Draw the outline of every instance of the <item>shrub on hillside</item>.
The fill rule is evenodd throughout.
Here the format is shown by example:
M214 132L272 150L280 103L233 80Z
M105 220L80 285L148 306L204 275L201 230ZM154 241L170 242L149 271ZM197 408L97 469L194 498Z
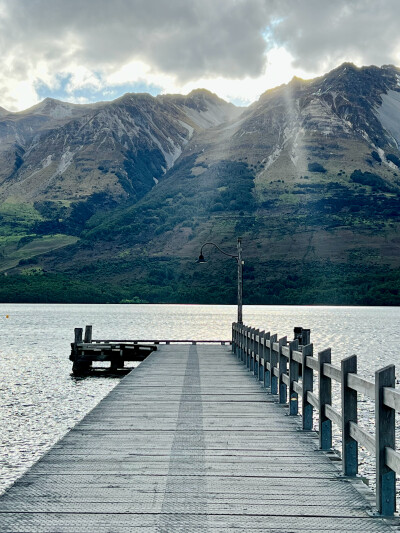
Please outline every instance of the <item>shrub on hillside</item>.
M381 157L379 156L378 152L374 151L372 151L371 154L372 158L379 163L383 162L382 161Z
M400 168L400 158L393 154L388 154L387 157L387 159L393 163L398 167Z
M369 172L363 172L359 169L354 170L350 177L351 181L364 185L370 186L380 190L384 192L391 192L391 188L387 184L381 177L373 173Z
M308 169L310 172L314 172L325 173L328 171L322 165L316 162L313 162L308 164Z

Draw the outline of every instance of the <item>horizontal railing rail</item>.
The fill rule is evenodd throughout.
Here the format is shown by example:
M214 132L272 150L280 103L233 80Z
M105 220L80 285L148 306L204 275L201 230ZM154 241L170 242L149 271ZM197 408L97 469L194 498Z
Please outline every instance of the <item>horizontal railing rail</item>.
M319 448L323 450L332 449L332 423L340 429L342 438L342 468L344 476L356 476L358 472L358 450L359 444L375 455L376 471L376 505L379 515L392 516L396 509L396 473L400 475L400 453L395 450L395 413L400 411L400 391L395 389L395 366L390 365L375 372L375 381L371 382L357 374L357 356L353 355L341 361L340 367L332 364L330 347L314 356L313 345L310 341L310 330L295 329L296 339L288 342L287 337L278 338L277 334L273 334L238 323L232 323L232 351L273 395L277 395L279 403L289 405L289 416L298 415L300 397L301 404L302 429L310 432L313 428L313 418L314 410L318 415ZM358 393L366 396L375 402L375 437L358 425ZM340 383L340 413L332 405L332 381ZM314 377L318 383L318 394L313 393Z
M120 344L124 343L137 344L143 343L148 344L208 344L215 344L230 345L232 341L228 340L206 340L178 339L139 339L127 340L105 339L93 339L90 343L107 343Z

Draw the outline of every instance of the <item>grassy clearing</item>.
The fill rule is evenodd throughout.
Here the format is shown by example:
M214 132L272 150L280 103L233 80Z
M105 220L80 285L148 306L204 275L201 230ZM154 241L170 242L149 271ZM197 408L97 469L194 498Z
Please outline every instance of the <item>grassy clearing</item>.
M50 235L41 237L33 236L30 242L28 238L26 244L20 245L21 238L10 238L4 246L0 241L0 272L9 269L18 265L21 260L26 261L40 255L51 251L77 242L78 238L73 236L59 234L57 235Z
M0 236L11 236L29 234L35 222L43 221L43 218L38 211L34 208L32 204L4 202L5 203L0 204Z

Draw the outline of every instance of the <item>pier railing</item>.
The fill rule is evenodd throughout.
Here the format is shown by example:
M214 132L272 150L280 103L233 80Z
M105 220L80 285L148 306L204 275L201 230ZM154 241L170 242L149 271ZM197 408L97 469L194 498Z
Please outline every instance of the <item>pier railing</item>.
M395 389L395 366L390 365L375 372L375 381L371 382L357 374L357 356L353 355L341 361L341 367L331 364L331 348L325 349L314 356L313 344L309 343L309 330L304 330L307 334L291 342L284 337L278 339L278 335L233 322L232 331L232 351L273 395L277 395L279 403L289 405L289 415L293 416L298 415L299 405L299 398L301 398L302 429L310 432L313 428L313 417L314 411L318 416L319 449L326 450L332 449L332 423L341 431L342 441L342 468L344 476L356 476L358 472L358 446L362 446L375 455L376 469L376 505L378 513L387 516L393 515L396 509L396 473L400 475L400 453L395 450L395 413L400 411L400 392ZM375 402L375 437L358 425L358 393L365 395ZM332 406L332 380L340 384L341 413ZM318 393L314 393L314 379L318 384Z

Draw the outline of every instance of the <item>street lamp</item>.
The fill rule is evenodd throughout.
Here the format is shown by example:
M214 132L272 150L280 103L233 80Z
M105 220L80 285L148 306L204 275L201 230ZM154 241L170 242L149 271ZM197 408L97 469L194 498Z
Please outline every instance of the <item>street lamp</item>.
M230 254L225 252L214 243L212 242L208 242L204 243L201 247L198 263L205 263L206 261L203 254L203 248L208 245L211 245L218 249L221 253L229 257L235 258L237 262L238 268L238 283L237 296L238 314L238 318L237 322L241 324L243 323L242 318L242 312L243 290L243 266L244 262L242 258L242 250L241 239L242 238L238 237L237 242L237 255Z

